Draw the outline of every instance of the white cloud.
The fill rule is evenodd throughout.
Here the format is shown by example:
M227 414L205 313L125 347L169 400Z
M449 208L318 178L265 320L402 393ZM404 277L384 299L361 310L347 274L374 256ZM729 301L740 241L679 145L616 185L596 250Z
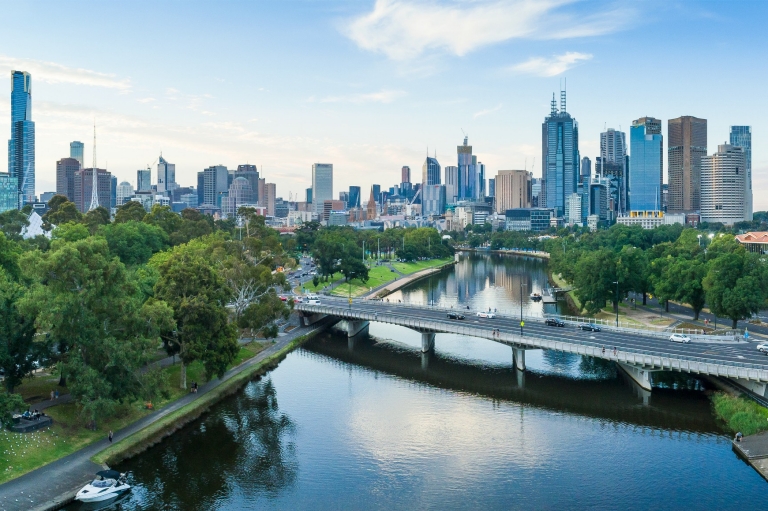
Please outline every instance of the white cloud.
M592 59L593 55L577 52L566 52L565 54L559 55L555 55L550 58L538 57L533 57L526 61L513 66L509 69L516 72L545 77L551 77L561 74L575 66L580 62Z
M504 106L500 103L495 107L478 111L473 116L475 119L486 115L499 110Z
M629 8L614 8L592 13L563 9L577 0L477 0L469 2L438 3L434 0L407 2L403 0L377 0L372 11L349 21L341 30L361 48L382 53L395 60L411 59L428 50L442 50L460 57L480 47L516 38L539 39L558 39L594 36L616 31L631 17Z
M143 98L137 99L138 102L143 103L148 103L156 101L156 99L151 97L145 97L147 98Z
M382 91L367 93L359 93L340 96L332 96L321 99L320 102L325 103L335 103L339 102L356 103L390 103L406 94L404 91L390 90L380 90ZM314 97L310 99L310 101L314 100Z
M0 67L30 72L34 80L39 80L46 83L63 83L110 88L125 92L130 91L131 85L129 79L118 79L115 75L79 68L72 68L55 63L28 59L21 59L0 55Z

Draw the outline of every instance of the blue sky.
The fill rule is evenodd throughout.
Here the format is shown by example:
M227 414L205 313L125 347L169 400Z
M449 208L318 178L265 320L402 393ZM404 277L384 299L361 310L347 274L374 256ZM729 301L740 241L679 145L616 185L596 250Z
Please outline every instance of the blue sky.
M465 132L491 178L500 169L530 168L540 176L541 128L553 92L567 79L568 111L579 121L581 155L595 158L604 125L627 131L633 119L646 115L663 119L666 142L666 120L684 114L708 119L708 152L727 140L729 124L753 125L753 167L756 210L768 210L768 162L762 93L768 82L765 64L767 2L664 1L632 2L470 0L466 1L359 1L201 2L5 2L0 27L0 70L8 76L12 68L33 73L33 112L37 133L37 193L55 189L55 161L67 155L70 140L83 140L90 166L93 117L97 122L98 164L135 185L136 170L152 163L160 153L177 165L177 182L194 186L197 172L210 165L257 164L286 200L291 192L303 200L314 161L335 164L334 195L351 185L394 184L406 164L418 180L427 147L443 166L456 164L456 148ZM0 118L9 122L10 79L5 81L5 92L0 91Z

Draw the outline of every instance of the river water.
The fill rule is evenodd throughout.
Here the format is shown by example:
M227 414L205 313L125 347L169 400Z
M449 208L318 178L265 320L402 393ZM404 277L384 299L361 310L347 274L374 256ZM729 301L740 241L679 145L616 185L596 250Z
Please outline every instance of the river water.
M684 375L662 374L651 394L634 387L607 361L537 350L526 352L527 372L515 371L509 347L485 340L438 333L435 353L421 354L419 333L391 325L371 324L370 336L349 341L344 333L329 331L289 355L274 371L213 407L210 413L139 456L114 468L130 472L131 493L108 509L138 510L353 509L706 509L762 509L766 482L732 452L728 435L712 417L704 383ZM473 255L429 282L423 281L398 294L398 299L417 301L435 288L435 301L446 304L511 308L519 294L519 273L535 288L546 284L545 261ZM543 307L523 300L530 313Z

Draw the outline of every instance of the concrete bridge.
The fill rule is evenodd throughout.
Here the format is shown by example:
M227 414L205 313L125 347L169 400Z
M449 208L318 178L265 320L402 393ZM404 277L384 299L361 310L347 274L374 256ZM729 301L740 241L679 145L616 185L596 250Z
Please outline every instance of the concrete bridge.
M724 378L762 398L768 397L768 357L756 350L755 343L713 340L707 336L695 337L690 345L669 342L669 333L635 330L602 326L602 332L582 331L576 322L566 321L566 327L546 326L543 318L523 317L524 325L521 332L520 317L500 316L493 319L477 317L475 311L456 309L449 310L431 307L364 300L350 302L324 297L320 305L296 304L295 309L302 313L304 324L310 324L328 315L346 320L349 337L366 332L370 321L393 324L421 332L423 353L434 349L435 333L450 333L486 339L511 346L514 366L521 371L525 371L525 349L545 349L577 354L614 361L643 389L650 391L652 387L652 373L658 371L675 371ZM465 315L465 320L449 319L446 314L451 311Z

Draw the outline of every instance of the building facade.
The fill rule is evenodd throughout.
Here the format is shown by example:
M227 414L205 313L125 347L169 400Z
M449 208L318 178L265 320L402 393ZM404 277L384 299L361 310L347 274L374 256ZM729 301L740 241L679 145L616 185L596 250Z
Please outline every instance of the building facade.
M248 180L252 189L252 203L255 204L261 199L258 196L258 187L259 173L255 165L249 164L243 164L238 166L234 174L233 178L242 177Z
M500 214L510 209L528 208L532 208L532 173L522 170L499 170L495 180L495 211Z
M312 167L312 175L313 203L315 206L315 212L319 214L323 213L324 203L329 200L333 200L333 164L315 163Z
M523 209L510 209L505 212L505 230L512 231L526 231L543 232L548 230L550 226L550 219L554 213L551 209L537 208L525 208Z
M8 143L8 171L11 176L16 177L19 189L18 203L20 208L23 204L35 202L35 124L32 120L31 109L32 104L31 95L31 77L29 73L15 70L11 72L11 137Z
M630 131L630 160L628 186L628 206L627 211L659 211L661 207L661 195L663 180L663 136L661 132L661 120L650 117L644 117L633 121Z
M700 216L702 222L718 222L728 225L747 220L752 220L752 213L748 207L751 202L747 197L748 189L745 152L743 148L727 144L718 145L718 150L715 154L703 157L701 161L701 203Z
M700 210L701 184L701 159L707 155L707 120L689 116L683 116L668 120L668 212L693 212Z
M87 168L76 172L74 180L74 192L75 198L74 202L80 212L85 214L89 209L91 204L93 184L93 168ZM106 208L109 212L111 208L112 196L112 174L105 169L97 169L97 188L98 206Z
M446 189L445 185L439 184L425 186L422 190L423 195L422 202L422 215L426 217L429 216L437 216L441 215L445 212L446 204Z
M264 190L265 194L267 214L271 216L275 216L276 212L276 183L265 183Z
M148 169L141 169L137 170L137 182L136 191L145 192L151 191L151 169L147 168Z
M448 204L454 204L457 202L458 192L458 166L446 166L444 171L445 177L444 183L446 188L446 200Z
M118 207L124 204L129 201L134 194L134 188L128 181L124 181L117 185L116 192L116 206Z
M566 91L561 91L560 109L558 110L554 95L551 104L551 112L542 125L542 151L544 190L543 195L545 206L554 210L557 217L564 217L566 197L576 192L579 170L580 159L578 145L578 122L566 111Z
M409 166L403 166L401 170L401 183L410 183L411 181L411 170Z
M361 188L358 186L350 186L348 193L347 205L348 209L357 208L361 207Z
M84 144L79 141L74 141L70 143L70 153L69 157L78 160L79 164L82 169L84 165Z
M624 132L610 128L600 134L600 157L596 160L595 171L601 178L607 178L611 180L611 193L612 203L610 207L616 214L625 212L627 208L628 164L628 158L626 140L626 136Z
M57 194L66 196L69 200L74 202L75 193L74 192L74 188L75 174L81 170L81 164L77 159L71 158L63 158L56 163L56 192Z
M175 165L166 161L161 155L159 158L157 169L157 193L162 194L168 194L176 187L175 174Z
M434 158L427 156L422 167L422 186L441 184L441 177L440 175L441 167L438 161Z
M220 199L228 190L229 172L225 165L219 165L209 167L203 171L203 200L202 205L208 206L221 207Z
M0 213L13 209L18 209L18 198L19 196L17 179L8 173L0 173Z
M751 149L751 126L730 126L730 144L744 149L747 174L747 198L748 202L747 209L751 217L753 210L752 180Z

